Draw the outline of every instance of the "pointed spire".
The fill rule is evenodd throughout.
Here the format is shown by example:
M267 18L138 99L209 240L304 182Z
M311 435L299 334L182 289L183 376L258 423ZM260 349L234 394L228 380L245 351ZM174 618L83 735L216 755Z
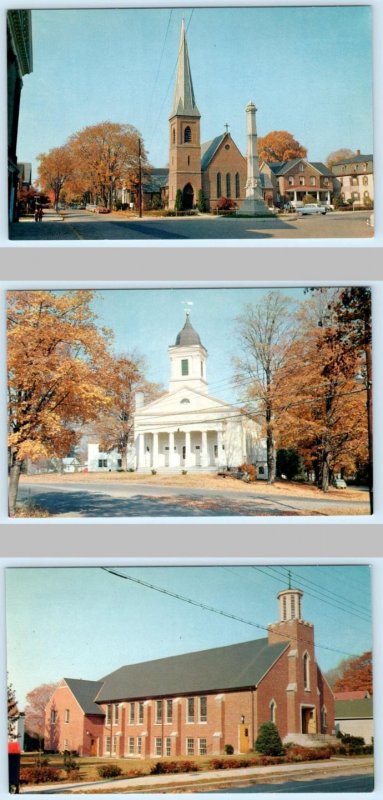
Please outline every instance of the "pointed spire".
M178 54L177 71L171 118L177 115L200 117L199 111L196 105L190 67L184 20L182 19L179 49Z

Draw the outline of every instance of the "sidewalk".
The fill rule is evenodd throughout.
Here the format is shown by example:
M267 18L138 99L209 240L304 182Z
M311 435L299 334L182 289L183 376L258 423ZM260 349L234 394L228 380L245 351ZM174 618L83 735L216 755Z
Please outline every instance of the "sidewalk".
M81 793L86 791L103 789L107 791L106 787L115 790L123 790L127 788L132 791L163 792L184 789L188 791L198 791L198 785L205 789L207 784L214 785L216 789L221 785L255 782L259 781L268 782L274 779L295 779L301 776L316 776L320 777L331 773L336 774L356 768L372 770L374 762L372 758L339 758L318 762L308 762L297 764L287 764L271 766L208 771L197 773L166 775L150 775L137 778L129 778L105 781L57 784L43 784L38 786L21 788L21 793L25 794L34 793Z

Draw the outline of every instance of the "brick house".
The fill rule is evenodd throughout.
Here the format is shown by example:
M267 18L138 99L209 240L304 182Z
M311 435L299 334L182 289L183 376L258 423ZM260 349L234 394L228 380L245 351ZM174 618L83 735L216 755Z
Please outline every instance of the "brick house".
M334 185L335 191L341 195L345 204L349 201L356 204L365 205L373 204L374 196L373 154L363 155L358 149L354 156L345 159L337 163L332 166L332 171L334 175Z
M44 740L45 750L74 751L83 756L96 756L102 754L102 741L105 713L95 702L95 697L102 686L102 682L77 679L64 678L54 692L50 699L45 712L45 728L46 734Z
M145 757L210 755L223 753L225 744L232 744L236 753L245 753L252 749L260 724L271 720L276 724L282 739L309 744L332 735L334 727L334 702L332 693L315 660L313 625L301 618L301 590L288 589L279 593L279 621L268 626L268 637L256 640L124 666L106 676L99 682L64 681L71 691L80 683L94 685L94 696L88 695L93 717L97 717L93 738L97 738L97 754L127 757ZM75 736L70 738L71 716L66 724L65 715L71 708L65 686L56 690L47 708L47 724L60 727L60 734L68 723L66 742L77 741ZM85 738L89 723L83 710L84 723L73 718L78 740L82 729L84 739L76 748L85 754L87 745ZM94 714L95 706L99 708L100 715Z
M273 185L275 205L290 203L294 206L301 204L307 195L313 196L317 202L330 204L334 188L334 175L322 162L310 162L302 157L282 162L260 162L260 174L268 177Z

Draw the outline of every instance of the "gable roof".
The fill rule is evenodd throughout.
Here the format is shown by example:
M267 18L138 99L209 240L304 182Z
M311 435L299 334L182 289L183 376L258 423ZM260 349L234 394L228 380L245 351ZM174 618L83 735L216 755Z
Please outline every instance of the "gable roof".
M228 134L226 132L206 142L201 144L201 170L204 171L208 166L220 145Z
M287 173L292 167L296 165L302 161L304 161L310 166L317 170L321 174L326 177L333 177L333 173L321 162L312 162L306 159L300 157L300 158L293 159L281 162L272 162L266 161L264 162L271 170L275 175L283 175Z
M366 690L352 690L349 691L334 692L334 699L337 700L346 700L344 701L350 700L365 699L371 697L370 693Z
M345 164L345 165L350 164L361 163L369 161L373 161L373 154L358 154L353 156L336 162L333 166L337 166Z
M335 719L354 719L373 718L373 698L364 698L366 699L352 700L335 700L334 709L334 713Z
M96 698L97 703L101 703L126 699L138 699L221 691L255 687L290 644L286 641L272 645L268 645L268 638L164 658L146 662L124 666L104 677L101 688Z
M67 685L85 714L103 714L99 706L94 701L95 697L102 687L102 682L98 681L93 681L78 679L64 678L64 680Z

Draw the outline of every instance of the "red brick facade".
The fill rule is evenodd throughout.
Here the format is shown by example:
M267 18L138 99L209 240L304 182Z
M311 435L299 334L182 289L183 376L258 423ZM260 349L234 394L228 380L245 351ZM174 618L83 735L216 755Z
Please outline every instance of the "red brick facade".
M300 619L300 602L302 593L297 590L287 590L279 594L281 612L280 621L268 626L268 640L260 640L259 644L264 651L276 653L255 685L232 690L210 690L203 693L135 698L100 704L100 715L88 713L103 683L94 681L94 696L81 706L65 681L55 690L46 711L46 749L75 750L83 755L113 755L123 757L144 757L214 755L224 752L225 745L232 745L235 752L247 752L253 748L260 724L271 720L277 725L281 738L293 740L295 736L315 736L332 734L334 729L334 701L332 693L321 673L315 659L313 625ZM92 691L92 682L68 680L80 697L85 683ZM282 647L268 651L269 646L282 645Z
M245 198L245 188L247 176L247 171L246 160L239 150L229 133L228 133L220 144L208 165L206 170L202 174L202 187L209 211L216 208L217 200L221 197L232 199L238 206Z

